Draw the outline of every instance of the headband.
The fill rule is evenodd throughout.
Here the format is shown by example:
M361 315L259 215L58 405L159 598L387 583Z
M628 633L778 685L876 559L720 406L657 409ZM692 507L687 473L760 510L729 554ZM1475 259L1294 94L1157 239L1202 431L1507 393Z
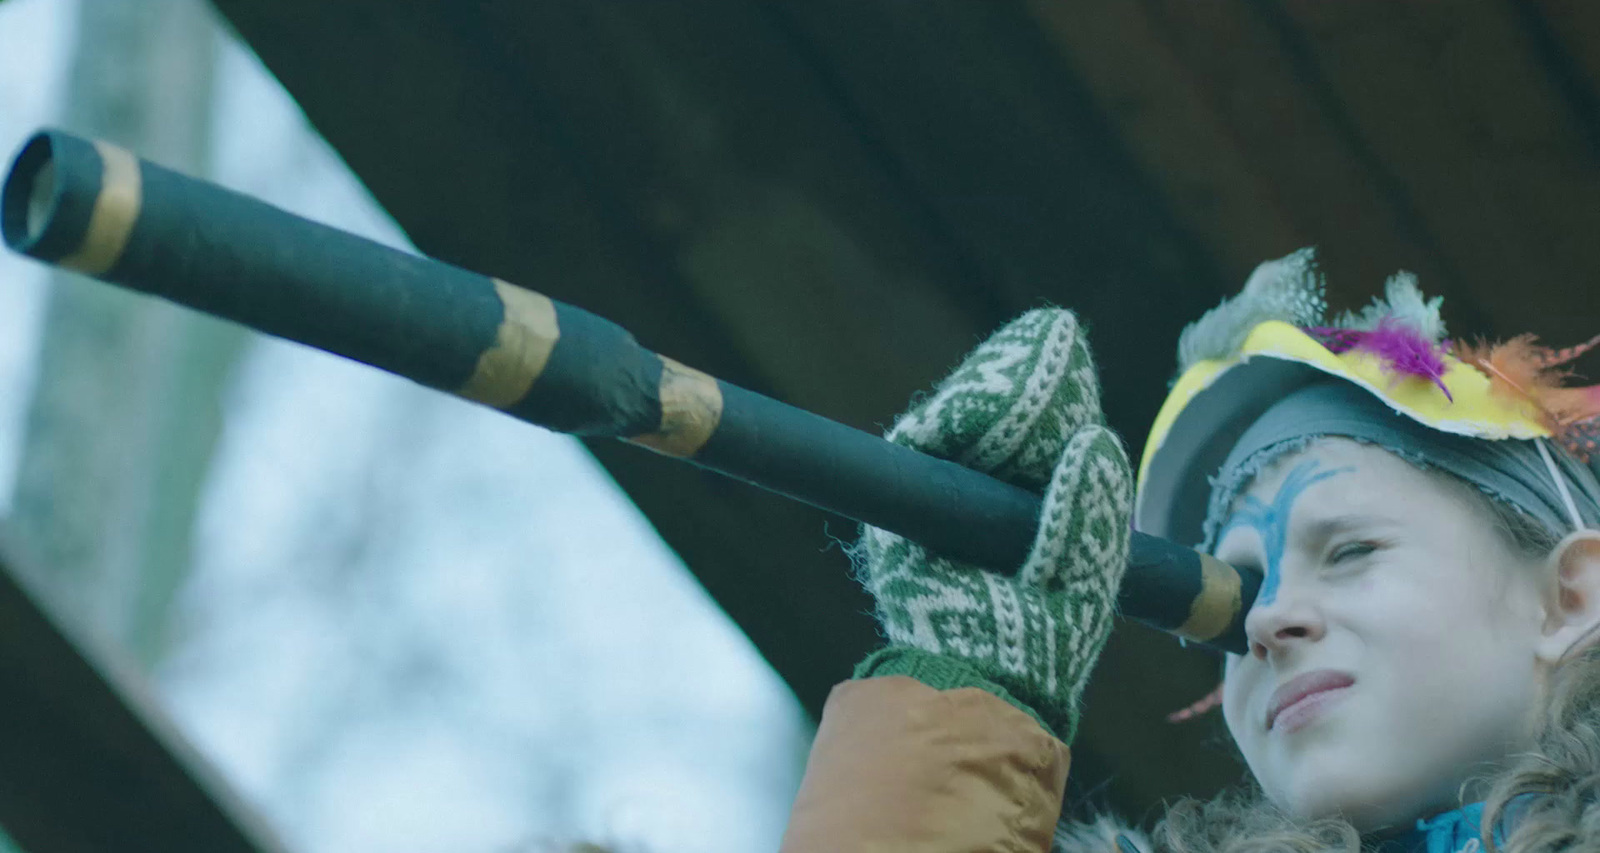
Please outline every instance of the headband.
M1594 471L1560 448L1552 454L1540 438L1491 441L1435 430L1396 412L1372 394L1351 383L1330 377L1308 384L1269 407L1239 438L1214 478L1203 533L1203 550L1214 548L1217 533L1238 494L1249 486L1255 475L1281 457L1325 436L1339 436L1380 447L1418 466L1444 471L1472 484L1494 499L1506 503L1553 531L1569 531L1577 527L1600 527L1600 484Z

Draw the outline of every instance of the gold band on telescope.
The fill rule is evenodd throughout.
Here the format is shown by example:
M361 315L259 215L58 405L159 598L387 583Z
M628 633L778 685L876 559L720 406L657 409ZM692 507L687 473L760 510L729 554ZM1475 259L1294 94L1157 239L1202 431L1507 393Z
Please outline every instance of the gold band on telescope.
M548 297L496 278L491 280L504 309L502 322L498 328L495 344L481 354L472 375L457 392L459 396L502 409L521 400L544 369L560 335L554 304Z
M692 458L705 444L720 424L723 408L721 391L713 377L664 356L659 356L663 365L659 391L662 416L658 432L628 438L630 442L644 446L664 454L681 458Z
M1172 633L1199 642L1209 642L1224 633L1242 607L1241 578L1234 569L1210 555L1201 553L1202 587L1192 604L1188 619Z
M96 140L94 145L103 163L103 171L100 191L95 200L83 242L75 251L57 261L59 265L90 275L102 275L115 266L125 249L142 205L142 185L138 160L130 151Z

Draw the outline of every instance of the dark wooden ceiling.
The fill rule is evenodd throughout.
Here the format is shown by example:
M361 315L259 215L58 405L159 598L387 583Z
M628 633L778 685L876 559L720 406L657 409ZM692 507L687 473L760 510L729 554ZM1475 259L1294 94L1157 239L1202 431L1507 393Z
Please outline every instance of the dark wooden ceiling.
M1540 3L1271 0L1213 4L1172 0L834 0L653 2L478 0L215 0L217 5L422 251L541 290L620 322L650 347L724 378L857 426L876 430L1004 318L1046 301L1075 308L1088 321L1100 362L1109 417L1136 452L1167 384L1177 330L1239 284L1257 261L1318 243L1340 302L1362 303L1396 267L1416 270L1459 330L1501 335L1530 329L1563 343L1600 331L1600 96L1600 8L1578 0ZM844 522L622 444L594 444L595 454L812 712L876 637L834 538L853 536ZM1136 626L1122 626L1096 677L1074 763L1076 788L1138 817L1163 796L1208 792L1240 775L1213 721L1171 727L1161 719L1214 685L1216 662Z

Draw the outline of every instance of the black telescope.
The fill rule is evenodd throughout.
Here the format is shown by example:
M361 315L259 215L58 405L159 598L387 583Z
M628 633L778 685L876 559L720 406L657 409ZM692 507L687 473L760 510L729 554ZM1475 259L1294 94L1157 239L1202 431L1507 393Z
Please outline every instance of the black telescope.
M16 156L0 197L0 228L7 246L20 253L352 359L495 408L530 423L565 433L622 439L909 538L944 556L1005 572L1020 567L1037 530L1039 495L714 378L640 346L630 333L610 321L507 282L390 248L290 214L254 199L140 160L122 148L48 130L32 137ZM1188 640L1239 653L1247 650L1243 622L1261 578L1174 543L1135 532L1118 605L1123 614Z

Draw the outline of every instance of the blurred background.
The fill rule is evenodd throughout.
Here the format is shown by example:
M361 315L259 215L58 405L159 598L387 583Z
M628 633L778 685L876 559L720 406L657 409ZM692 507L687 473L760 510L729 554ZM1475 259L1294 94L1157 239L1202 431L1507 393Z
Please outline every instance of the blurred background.
M372 238L515 282L618 322L648 347L712 375L874 432L1003 320L1043 303L1073 307L1091 331L1108 419L1136 457L1172 374L1177 333L1265 261L1316 244L1336 310L1362 306L1398 268L1415 271L1457 337L1535 334L1560 347L1600 332L1600 6L1585 0L1241 0L676 0L672 2L473 0L0 0L0 147L15 148L38 124L55 123ZM619 442L573 442L358 367L4 256L0 270L0 556L132 682L223 774L202 790L237 789L293 850L526 850L585 839L628 851L773 850L823 701L878 637L837 542L854 536L846 521ZM1218 660L1133 623L1119 622L1087 692L1066 806L1148 820L1175 795L1208 795L1242 778L1215 715L1175 725L1164 718L1216 686ZM64 814L162 800L192 782L144 782L123 731L100 720L44 717L36 725L84 764L0 767L0 807L49 791ZM32 689L5 661L54 666L0 623L1 682ZM39 818L26 828L40 839L71 836L72 820ZM21 739L0 701L0 749ZM1600 374L1600 351L1576 366Z
M0 255L0 506L7 548L71 625L129 653L188 735L298 851L538 851L562 841L592 840L623 850L745 851L775 849L812 727L791 693L581 444L372 370L6 255ZM394 246L410 245L247 47L199 0L9 0L0 4L0 146L10 152L42 124L117 141L156 160Z

